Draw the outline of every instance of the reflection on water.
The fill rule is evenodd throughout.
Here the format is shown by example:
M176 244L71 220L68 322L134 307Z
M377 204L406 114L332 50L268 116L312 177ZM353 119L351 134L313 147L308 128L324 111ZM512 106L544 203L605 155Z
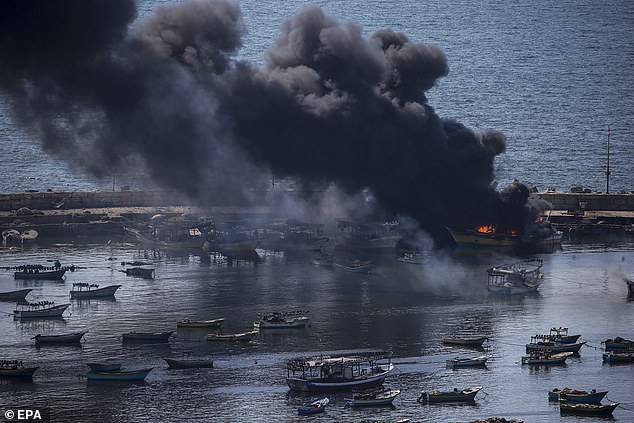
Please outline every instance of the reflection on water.
M486 288L486 268L510 259L494 252L449 254L433 258L427 267L397 263L394 255L375 257L376 274L356 274L311 264L312 255L259 253L259 260L231 259L186 253L145 251L126 246L38 247L24 251L2 252L3 267L58 259L83 268L67 275L65 282L15 281L9 272L0 274L0 291L32 287L29 299L72 303L62 319L12 320L12 303L0 303L0 357L41 366L32 382L0 381L0 401L6 405L18 400L34 404L50 404L53 417L61 421L172 421L184 418L230 421L296 421L296 407L312 398L287 393L285 360L296 356L355 349L390 349L398 368L386 384L403 392L391 408L360 410L345 408L342 395L334 395L326 413L329 420L344 421L411 417L414 421L462 421L494 415L523 418L527 421L559 421L559 410L547 401L547 389L568 386L583 389L608 389L610 399L629 402L634 366L602 366L600 341L615 336L634 338L631 324L634 313L622 275L634 275L634 254L630 244L586 249L577 243L551 255L543 255L545 278L538 294L514 298L489 297ZM311 328L262 332L252 343L220 343L204 341L208 330L175 328L177 319L205 320L224 317L223 333L250 331L258 312L290 309L310 310ZM547 333L552 326L564 326L582 334L587 346L565 366L547 367L520 366L519 361L532 334ZM126 369L154 368L144 383L86 383L87 362L120 361ZM444 336L487 336L486 351L494 356L483 369L446 369L445 362L448 358L480 355L480 351L442 345ZM442 406L416 403L421 390L463 388L479 385L485 387L474 405ZM73 282L122 285L114 299L68 300ZM88 330L81 346L34 346L33 335L74 332ZM145 260L157 269L155 280L133 278L121 273L121 261ZM163 358L212 358L215 369L168 370ZM162 343L122 342L124 332L158 332L176 330L172 339ZM625 408L616 410L615 416L625 419L632 416Z

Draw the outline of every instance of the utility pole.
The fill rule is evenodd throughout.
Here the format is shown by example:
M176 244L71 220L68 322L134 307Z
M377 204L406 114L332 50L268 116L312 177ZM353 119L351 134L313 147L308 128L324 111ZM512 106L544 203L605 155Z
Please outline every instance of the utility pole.
M608 125L607 149L607 166L605 174L606 176L606 193L609 194L609 189L610 169L610 125Z

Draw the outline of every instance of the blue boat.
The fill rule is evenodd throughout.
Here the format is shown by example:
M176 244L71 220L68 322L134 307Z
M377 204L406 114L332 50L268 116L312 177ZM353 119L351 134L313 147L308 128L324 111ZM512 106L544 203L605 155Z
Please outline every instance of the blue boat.
M87 375L87 380L92 381L139 381L144 380L149 373L153 368L147 368L143 369L134 371L100 372L89 372Z
M566 388L562 389L554 389L549 392L549 401L566 401L572 403L600 404L603 398L607 395L608 391L597 392L594 388L591 392L586 391L582 391Z
M324 412L326 407L329 403L329 398L323 398L318 400L314 401L307 405L298 408L298 415L309 415L316 414Z

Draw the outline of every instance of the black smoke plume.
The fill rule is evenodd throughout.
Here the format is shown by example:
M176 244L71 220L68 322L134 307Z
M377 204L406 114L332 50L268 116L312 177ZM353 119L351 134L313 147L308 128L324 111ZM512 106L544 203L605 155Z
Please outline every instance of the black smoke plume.
M492 222L503 228L522 228L530 215L525 187L518 184L501 193L492 188L494 157L505 150L505 135L496 131L477 133L457 122L438 117L424 95L449 69L446 57L439 47L413 42L405 35L386 28L365 38L359 25L341 22L310 6L282 24L280 36L266 54L266 64L260 67L235 59L244 29L238 4L227 0L194 0L158 8L152 16L135 23L136 9L133 0L5 0L0 3L0 90L9 94L16 121L39 134L46 150L98 175L108 174L121 167L142 164L156 181L165 186L179 189L203 201L233 200L242 194L243 181L257 178L264 171L294 177L308 187L327 182L351 194L368 188L387 214L414 216L424 227L473 225Z

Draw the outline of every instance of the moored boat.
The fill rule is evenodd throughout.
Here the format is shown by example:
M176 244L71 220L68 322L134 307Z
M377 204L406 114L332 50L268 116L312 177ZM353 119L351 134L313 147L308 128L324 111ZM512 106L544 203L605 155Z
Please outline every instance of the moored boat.
M384 351L374 351L355 353L346 355L322 356L311 358L300 358L289 360L287 364L287 384L291 390L313 392L341 391L355 389L363 389L381 386L388 375L393 371L394 367L390 360L391 355Z
M230 341L246 342L251 341L254 337L258 335L259 331L249 331L249 332L230 334L209 334L204 337L208 341L223 341L232 342Z
M39 334L32 338L35 340L36 345L47 344L70 344L79 343L86 332L76 332L78 333L73 333L54 335L43 335Z
M64 275L68 269L65 267L57 269L51 268L51 270L44 270L49 269L48 267L40 266L22 266L17 269L14 273L14 278L22 280L62 280Z
M36 303L26 302L21 302L17 303L17 308L14 312L14 318L18 319L31 318L55 318L62 317L63 313L71 304L54 305L54 301L41 301Z
M475 387L468 388L461 390L455 388L451 391L439 391L435 390L430 392L422 391L417 401L424 403L458 402L474 402L477 394L482 388L480 385Z
M383 389L377 390L369 390L354 392L352 394L352 398L345 399L346 405L353 407L367 407L390 406L396 397L400 394L401 390Z
M634 351L634 341L628 340L620 337L616 337L613 339L608 339L602 342L605 346L606 351L611 350L630 351Z
M476 347L482 347L483 343L489 338L486 337L453 337L449 338L444 338L442 341L443 343L448 345L465 346L473 348Z
M102 371L96 372L90 371L86 376L88 381L139 381L144 380L153 368L148 368L132 371L113 371L104 372Z
M554 389L548 393L549 399L551 401L566 401L570 403L577 403L600 404L603 398L607 395L608 391L597 392L596 390L586 391L576 390L568 388L564 388L562 389Z
M450 368L471 367L485 366L487 361L493 356L491 355L481 355L483 356L461 358L459 357L453 358L446 361L446 367Z
M634 363L634 352L609 352L609 351L602 354L602 358L603 362L608 363Z
M611 415L616 407L621 403L600 404L568 403L570 402L560 402L560 413L563 414L590 415Z
M329 403L329 398L323 398L312 402L304 406L298 407L298 415L307 415L316 414L324 412L326 407Z
M334 267L335 266L349 272L356 273L371 273L373 267L371 261L363 261L356 259L352 261L348 265L336 263L334 263Z
M90 369L90 371L94 373L113 372L119 372L121 369L121 363L111 362L104 362L102 363L87 363L87 365Z
M419 265L423 265L428 263L428 257L427 257L416 251L411 250L407 250L402 252L397 259L398 262L409 264Z
M540 259L531 259L518 262L492 267L487 270L488 276L487 288L492 294L508 296L523 294L537 291L543 280L544 275L541 269L544 262Z
M203 368L213 368L213 360L197 359L180 359L182 360L164 358L167 364L169 369L180 369Z
M112 285L100 288L98 284L83 283L73 283L73 288L70 292L70 298L89 298L110 297L114 296L115 292L123 285Z
M521 360L521 364L534 365L548 365L565 364L566 359L573 355L573 352L548 353L538 352L529 354L528 356L523 356Z
M254 330L279 329L305 328L310 326L310 318L303 315L308 313L306 311L297 311L279 312L259 313L260 319L254 322Z
M0 360L0 378L32 378L33 374L40 367L24 367L22 361L18 360Z
M131 267L121 271L124 273L128 276L141 277L139 278L150 279L154 279L155 275L155 270L152 268Z
M184 319L177 322L177 328L217 328L221 326L225 319L223 318L219 318L217 319L207 320L201 321L197 321L188 319Z
M576 343L581 336L580 334L573 335L569 335L568 328L558 327L560 328L551 328L549 334L540 335L536 335L532 337L538 340L555 342L559 343L563 343L572 344Z
M28 294L33 290L31 289L23 289L21 290L17 290L4 292L0 292L0 301L23 302Z
M526 353L537 352L550 353L567 352L571 352L578 353L581 348L586 342L574 343L562 343L550 341L540 341L538 337L533 336L531 339L531 343L526 344Z
M124 341L135 341L144 342L161 341L168 341L174 331L167 331L165 332L132 332L126 333L122 335Z

